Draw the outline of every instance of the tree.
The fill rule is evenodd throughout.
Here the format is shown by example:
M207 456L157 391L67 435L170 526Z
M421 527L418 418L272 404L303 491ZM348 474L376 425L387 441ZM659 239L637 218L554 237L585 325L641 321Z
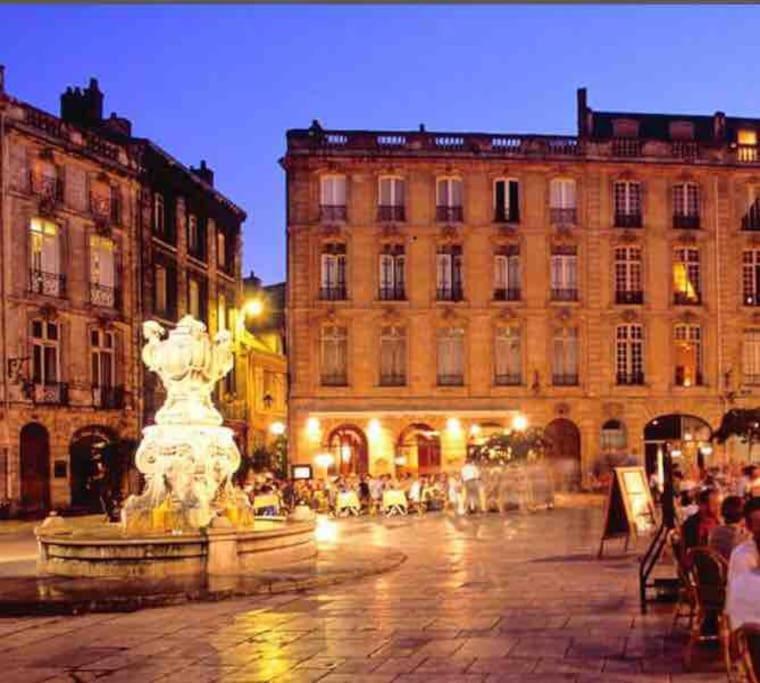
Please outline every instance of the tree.
M713 440L723 444L732 436L737 437L741 442L749 445L748 459L752 462L752 450L754 444L760 442L760 409L733 409L725 413L722 419L720 427L713 434Z
M279 435L269 445L257 447L252 453L249 462L249 466L255 472L260 472L266 470L272 471L278 478L285 478L288 472L287 453L287 437L284 435Z
M470 451L473 459L483 464L506 464L512 462L522 462L528 459L530 455L538 457L543 454L548 445L548 441L542 429L534 427L523 430L514 430L507 432L494 434L487 438L483 443L476 446Z

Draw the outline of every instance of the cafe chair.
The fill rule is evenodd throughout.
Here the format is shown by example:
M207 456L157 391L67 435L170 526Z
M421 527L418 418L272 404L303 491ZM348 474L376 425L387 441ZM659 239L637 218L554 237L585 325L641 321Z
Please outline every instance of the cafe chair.
M760 624L754 623L748 623L741 626L734 634L736 651L741 676L740 680L746 681L746 683L760 683Z
M670 630L671 636L682 619L687 621L687 630L691 631L696 611L696 588L692 577L686 568L682 540L679 531L673 528L668 535L668 541L676 568L679 584L678 597L674 611Z
M708 642L721 642L721 618L725 606L727 571L727 562L720 554L707 547L700 546L689 550L685 559L685 564L695 586L696 608L684 654L684 666L688 671L691 666L694 646L699 643Z

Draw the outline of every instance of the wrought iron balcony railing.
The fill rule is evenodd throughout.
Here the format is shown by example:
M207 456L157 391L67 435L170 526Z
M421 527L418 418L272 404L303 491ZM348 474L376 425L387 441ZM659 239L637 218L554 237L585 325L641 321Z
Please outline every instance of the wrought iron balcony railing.
M436 221L441 222L463 222L463 206L442 206L440 205L436 207Z
M574 374L570 373L562 373L558 374L552 374L552 384L555 386L577 386L579 382L579 377L577 373Z
M464 382L463 374L439 374L437 377L437 384L440 386L463 386Z
M703 383L703 375L701 371L693 372L690 372L687 377L686 369L679 365L675 370L675 385L684 387L695 386L701 386Z
M461 285L451 285L453 286L442 287L438 287L436 293L436 299L439 301L461 301L463 298L463 290Z
M394 374L381 374L379 382L380 386L389 387L398 387L406 385L406 378L405 374Z
M673 301L675 305L701 305L702 301L702 297L701 292L690 293L686 292L676 291L673 296Z
M320 205L320 216L322 221L347 221L347 209L346 205Z
M619 385L644 385L644 372L632 372L630 373L616 373L616 383Z
M406 300L404 285L392 285L390 286L382 286L379 288L378 295L379 299L385 301L402 301Z
M57 177L45 175L35 171L30 171L30 186L32 193L46 200L54 202L59 202L63 201L64 192L63 189L63 183L61 179Z
M30 269L30 292L47 296L62 298L66 296L66 278L64 274L47 272L35 269Z
M494 300L499 301L519 301L521 298L521 289L512 287L513 288L494 288Z
M120 308L121 303L120 290L117 288L90 282L90 301L93 305L108 308Z
M325 300L335 301L347 299L347 289L345 285L330 285L332 286L320 287L320 299Z
M619 290L615 292L615 303L626 305L643 304L643 290Z
M520 373L503 373L501 374L497 373L494 378L494 384L497 386L518 386L522 384L522 377Z
M571 302L578 301L578 288L551 288L551 301L564 301Z
M615 213L614 222L615 227L626 228L638 228L642 227L642 216L640 212L634 213Z
M673 227L676 229L700 229L700 214L683 214L677 213L673 215Z
M347 386L348 384L347 379L347 375L344 373L329 373L321 375L321 385L324 386L336 386L334 387Z
M519 223L520 221L519 211L515 208L509 207L496 207L494 217L494 222L501 223Z
M123 386L101 386L93 385L92 390L92 398L93 406L102 409L122 409L125 405L125 391Z
M746 306L760 306L760 290L755 292L749 292L744 295L742 303Z
M575 207L568 208L560 207L550 207L550 220L553 225L575 225L577 222L577 211Z
M402 205L378 205L378 221L385 222L405 222L405 207Z
M31 398L33 403L45 405L69 405L68 383L47 381L48 382L35 382L33 385Z

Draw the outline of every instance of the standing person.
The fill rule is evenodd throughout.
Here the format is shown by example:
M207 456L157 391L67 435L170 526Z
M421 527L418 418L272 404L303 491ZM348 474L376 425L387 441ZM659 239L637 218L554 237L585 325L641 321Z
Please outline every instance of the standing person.
M377 513L381 508L383 489L383 482L381 477L377 476L370 478L369 491L371 502L371 513Z
M480 491L480 470L472 460L468 460L461 470L461 477L464 485L465 501L465 509L469 512L482 511Z

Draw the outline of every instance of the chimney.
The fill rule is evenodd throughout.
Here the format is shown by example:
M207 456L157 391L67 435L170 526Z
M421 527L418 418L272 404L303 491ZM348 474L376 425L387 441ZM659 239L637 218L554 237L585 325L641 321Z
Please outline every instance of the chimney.
M713 117L713 138L716 143L724 143L726 136L726 129L725 112L716 111Z
M104 97L99 88L97 79L91 77L88 87L84 89L68 87L60 99L61 103L60 114L63 121L86 127L97 127L102 123L103 101Z
M191 168L191 172L200 178L205 182L212 187L214 186L214 175L213 170L208 167L205 160L201 160L199 168Z
M585 87L577 89L577 121L578 137L583 138L589 137L591 131L590 129L591 119L589 115L590 111L587 105L587 89Z
M103 128L110 132L117 134L118 136L131 137L132 133L132 124L130 120L126 118L117 116L115 112L112 112L108 119L104 120L103 124Z

